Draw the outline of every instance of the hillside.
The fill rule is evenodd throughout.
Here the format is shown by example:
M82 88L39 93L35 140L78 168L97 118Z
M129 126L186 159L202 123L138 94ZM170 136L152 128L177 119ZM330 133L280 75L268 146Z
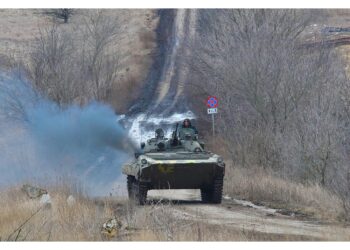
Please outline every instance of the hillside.
M0 170L4 173L0 179L0 241L98 241L102 240L123 241L222 241L279 240L286 241L315 240L350 240L350 139L350 86L349 77L350 53L349 10L241 9L75 10L66 23L43 10L2 9L0 13L0 147ZM180 123L188 117L199 130L199 140L205 142L204 154L221 154L226 164L221 204L207 204L198 190L148 190L148 199L144 207L127 200L126 177L121 171L124 164L140 158L133 153L140 151L140 143L154 136L155 129L161 127L169 139L176 123ZM209 94L219 98L219 112L215 117L215 137L212 136L211 121L205 101ZM161 162L156 161L159 170L170 180L172 172L166 172ZM195 161L183 159L184 155L199 153L186 151L180 154L188 168ZM132 184L133 188L149 182L140 179ZM179 162L169 159L172 169Z
M128 107L132 104L139 94L139 90L144 80L153 61L153 55L155 47L155 28L157 27L158 19L155 10L121 10L116 10L104 11L104 15L116 21L115 26L118 26L121 30L114 39L112 53L118 54L119 58L117 76L113 84L111 96L107 101L119 112L125 112ZM15 61L21 61L26 65L31 63L30 55L33 51L35 41L40 38L41 34L55 26L60 30L64 30L72 33L75 40L80 43L79 32L85 24L83 19L97 11L76 9L70 18L68 23L64 25L63 21L45 13L46 10L34 9L2 9L0 19L1 32L0 33L0 65L4 66L8 66Z

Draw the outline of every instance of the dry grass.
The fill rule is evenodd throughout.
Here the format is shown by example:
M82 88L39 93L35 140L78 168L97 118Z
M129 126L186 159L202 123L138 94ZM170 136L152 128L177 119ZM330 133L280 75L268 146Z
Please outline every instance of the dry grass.
M176 206L168 203L161 203L140 207L135 207L124 199L106 198L97 200L87 198L76 193L76 202L72 205L68 205L66 197L70 194L68 187L64 186L49 190L53 204L49 207L44 207L36 200L29 199L25 194L20 191L20 187L11 188L0 192L0 236L2 241L102 241L106 240L129 241L246 241L253 240L257 241L286 240L311 240L302 236L269 234L253 231L241 230L228 227L224 225L211 225L204 222L194 221L183 216ZM107 237L101 231L103 223L114 217L118 217L124 226L112 237Z
M230 195L255 202L263 203L276 208L285 209L302 213L312 217L326 221L339 221L344 219L344 212L341 201L338 197L320 186L316 185L307 186L278 178L258 168L250 169L244 169L237 167L227 166L227 170L225 180L225 192Z
M52 204L50 207L44 206L37 200L29 198L17 188L13 188L0 193L0 236L2 240L35 241L46 241L50 240L61 241L101 240L102 240L101 229L102 224L108 219L114 216L113 210L106 199L102 205L97 206L95 201L79 196L75 196L76 202L72 205L67 204L67 194L64 192L59 192L55 191L51 192Z
M188 240L246 240L239 235L217 233L217 228L210 228L203 224L194 223L179 219L173 211L172 205L159 204L152 206L142 208L133 206L126 202L117 203L117 201L108 199L97 201L78 196L75 205L68 205L66 187L61 187L51 193L52 201L51 207L44 207L36 200L30 199L16 187L7 190L3 190L0 194L0 234L1 240L20 241L47 241L51 240L56 241L96 241L107 240L101 233L101 226L106 220L116 216L121 219L126 228L123 233L117 235L111 240L144 241Z

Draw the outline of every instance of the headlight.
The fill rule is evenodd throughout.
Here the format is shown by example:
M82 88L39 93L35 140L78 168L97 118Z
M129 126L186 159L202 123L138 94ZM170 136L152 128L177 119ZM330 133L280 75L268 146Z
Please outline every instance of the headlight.
M194 149L194 153L195 151L197 153L202 151L201 148L197 147Z
M218 163L223 163L223 161L224 161L222 157L219 157L217 160Z
M143 164L147 164L147 160L146 159L142 159L141 162Z

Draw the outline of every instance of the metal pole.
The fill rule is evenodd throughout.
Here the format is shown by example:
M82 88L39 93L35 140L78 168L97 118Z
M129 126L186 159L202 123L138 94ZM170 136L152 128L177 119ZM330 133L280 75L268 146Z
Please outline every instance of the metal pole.
M215 129L214 116L214 112L212 115L212 129L213 137L215 140Z

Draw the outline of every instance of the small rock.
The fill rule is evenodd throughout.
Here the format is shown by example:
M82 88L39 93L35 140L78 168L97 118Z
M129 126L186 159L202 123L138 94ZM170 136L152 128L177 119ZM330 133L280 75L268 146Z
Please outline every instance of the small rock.
M118 232L122 227L122 225L121 221L116 218L112 218L114 219L110 219L103 224L102 229L102 234L106 235L109 239L110 238L117 236Z
M49 193L44 189L43 189L29 185L30 184L26 184L22 186L22 191L26 193L29 197L29 198L33 199L35 198L39 198L43 195Z
M222 198L225 200L231 200L232 198L230 196L226 195L225 194Z
M69 206L73 206L74 205L76 201L74 197L75 196L69 195L67 199L67 203Z
M39 202L44 205L50 207L52 203L51 198L49 194L43 194L41 197Z

